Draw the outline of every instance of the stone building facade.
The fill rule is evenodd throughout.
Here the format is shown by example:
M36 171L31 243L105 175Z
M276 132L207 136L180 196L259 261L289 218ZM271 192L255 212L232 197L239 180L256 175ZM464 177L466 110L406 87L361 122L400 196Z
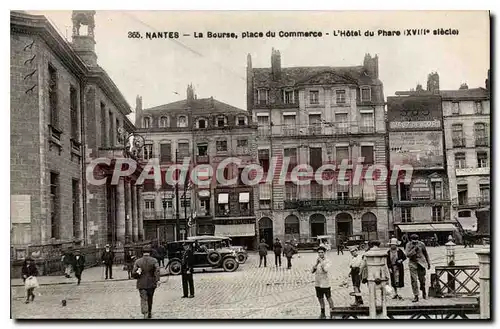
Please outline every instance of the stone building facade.
M11 13L11 241L14 258L23 258L29 248L48 246L56 248L69 245L102 245L108 242L125 242L125 218L135 221L132 212L125 209L125 202L139 212L139 207L131 198L119 197L115 211L106 204L108 197L106 186L92 186L87 182L86 168L92 159L104 156L110 156L109 152L117 149L122 157L122 148L118 146L116 126L120 126L130 133L135 129L126 116L130 111L129 106L114 83L103 69L97 65L97 57L94 51L94 11L74 11L73 16L74 26L72 44L63 39L45 17L16 12ZM88 35L80 35L78 27L82 24L89 26ZM111 240L111 231L117 232ZM140 240L140 236L136 233L135 240ZM111 223L109 217L116 215Z
M482 88L469 89L464 83L458 90L445 90L441 91L444 120L446 154L448 165L448 175L450 182L450 194L452 201L452 218L459 221L464 229L475 231L479 228L477 220L481 217L481 213L485 214L489 223L490 195L490 163L491 159L490 126L490 93L488 89Z
M139 133L145 137L147 150L143 153L145 162L148 158L158 158L162 171L162 178L172 164L179 163L186 159L189 163L191 182L196 178L209 184L182 184L179 188L179 210L180 238L184 238L188 235L220 235L233 237L233 244L242 244L252 248L255 242L255 219L253 205L253 187L244 185L239 178L245 165L256 162L256 128L247 112L212 98L202 98L198 99L192 86L188 86L186 99L176 102L162 105L147 109L142 109L142 99L138 98L136 117L136 125ZM176 239L176 189L163 180L162 186L157 186L151 181L146 181L143 195L145 211L143 215L147 237L170 241ZM215 178L216 170L221 162L236 157L240 163L228 163L220 173L228 179L235 179L235 183L228 186L220 186ZM212 168L212 175L207 171L206 166ZM193 172L195 166L200 169Z
M386 184L376 185L370 184L362 178L355 183L351 169L346 171L350 182L345 186L334 181L330 186L324 186L312 180L311 184L299 186L293 183L290 173L297 164L309 164L314 171L324 164L339 164L344 160L365 172L372 165L386 167L384 103L383 86L378 75L378 57L365 56L363 65L350 67L281 67L281 54L273 48L270 68L253 68L250 55L247 59L247 107L258 127L258 157L267 174L273 176L272 183L261 183L256 193L255 205L259 236L269 243L275 238L300 242L312 242L319 235L330 235L332 243L336 244L340 238L360 234L366 239L386 240L389 225ZM291 160L283 183L279 183L279 174L287 158ZM269 169L269 164L273 157L278 157L277 167ZM338 169L330 174L337 175Z

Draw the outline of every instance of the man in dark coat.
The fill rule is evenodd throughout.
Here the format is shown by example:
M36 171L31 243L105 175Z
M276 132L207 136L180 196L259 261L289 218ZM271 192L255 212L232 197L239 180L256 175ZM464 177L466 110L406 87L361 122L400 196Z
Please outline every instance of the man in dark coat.
M298 252L296 250L295 248L291 243L290 241L286 241L285 244L285 246L283 250L283 255L286 257L287 261L287 269L291 269L292 265L291 261L294 254Z
M81 277L85 267L85 257L81 254L80 250L76 250L75 253L74 272L77 279L78 280L77 283L79 285L81 281Z
M183 298L194 298L194 283L193 279L194 257L193 247L192 243L185 242L183 245L184 250L182 255L181 270L182 278ZM188 289L189 291L189 297L188 294Z
M71 270L74 266L74 255L72 251L72 249L69 249L63 254L62 259L61 258L64 268L65 276L66 278L70 278L71 276Z
M107 244L101 258L102 262L105 266L105 278L107 281L108 277L108 272L109 274L109 278L113 280L112 272L112 268L115 256L113 251L111 249L109 244Z
M144 318L152 318L152 313L153 298L155 290L160 284L160 269L157 260L150 255L151 251L151 247L146 245L143 249L143 256L135 261L132 273L133 278L137 279L137 284L136 286L139 291L141 302L141 312L144 316Z
M397 292L397 288L401 288L404 287L404 268L403 263L406 259L406 256L402 250L397 246L401 243L395 238L391 238L389 244L390 248L387 253L387 266L389 270L390 276L391 284L394 289L395 293L394 299L402 299Z
M274 252L275 256L275 266L278 267L278 266L281 267L281 259L282 247L283 247L279 239L280 238L276 238L273 247Z
M264 261L264 267L267 267L267 254L269 246L266 244L264 239L262 239L260 244L258 245L258 249L260 258L259 267L263 266L262 265L262 261Z
M422 296L425 300L427 296L425 288L426 273L426 269L430 270L430 262L426 247L424 243L418 240L418 235L413 233L410 237L411 241L407 244L406 249L406 254L409 259L409 267L412 289L414 296L413 302L418 302L419 298L418 283L420 283L420 289L422 292Z

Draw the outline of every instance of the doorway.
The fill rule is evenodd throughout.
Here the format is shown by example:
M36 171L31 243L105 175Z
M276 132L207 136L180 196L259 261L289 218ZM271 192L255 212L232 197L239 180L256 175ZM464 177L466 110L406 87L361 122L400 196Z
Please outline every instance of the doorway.
M336 216L335 221L336 219L336 244L338 244L339 240L339 239L343 239L345 241L348 237L352 235L352 218L350 214L346 213L341 213Z
M313 238L322 235L326 235L326 218L321 214L313 214L310 218L311 233L311 237Z
M260 240L264 239L266 244L267 244L272 247L273 241L273 224L272 220L268 217L264 217L259 220L259 241L258 241L260 244Z

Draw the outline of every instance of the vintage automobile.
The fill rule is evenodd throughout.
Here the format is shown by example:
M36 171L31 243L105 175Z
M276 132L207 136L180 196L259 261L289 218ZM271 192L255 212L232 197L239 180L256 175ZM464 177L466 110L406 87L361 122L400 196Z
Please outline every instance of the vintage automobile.
M248 254L246 248L239 246L233 246L231 241L233 240L229 237L204 235L202 236L196 236L188 237L188 240L196 240L200 244L205 244L208 249L213 249L225 247L236 251L237 260L240 264L244 264L248 258Z
M314 248L315 251L321 246L325 247L327 251L330 251L331 249L331 242L332 236L326 235L316 236L317 241L317 245Z
M344 243L344 247L349 247L356 246L361 250L366 250L366 249L368 246L368 241L366 241L363 235L352 235L351 237L350 235Z
M207 249L204 250L200 248L194 250L194 268L199 268L203 269L208 268L218 269L222 268L225 272L233 272L237 270L239 266L236 253L234 250L228 248L222 247L223 248ZM195 239L190 239L188 240L176 241L167 243L167 255L168 261L167 268L169 273L173 275L177 275L181 273L181 265L183 249L183 244L187 242L199 245L199 241Z

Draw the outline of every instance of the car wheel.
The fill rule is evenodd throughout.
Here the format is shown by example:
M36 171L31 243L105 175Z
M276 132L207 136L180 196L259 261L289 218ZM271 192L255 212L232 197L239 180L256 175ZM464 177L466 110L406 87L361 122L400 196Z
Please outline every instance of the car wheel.
M248 257L248 255L244 253L238 253L237 255L237 259L238 263L243 264L245 263Z
M207 258L208 263L214 266L219 264L222 257L221 254L216 251L212 251L208 253Z
M366 247L364 243L362 244L360 244L359 247L360 250L365 250Z
M172 275L179 275L181 272L181 268L182 266L180 261L178 260L173 260L169 265L169 273Z
M225 258L222 264L224 271L229 272L233 272L237 269L239 265L235 258Z

